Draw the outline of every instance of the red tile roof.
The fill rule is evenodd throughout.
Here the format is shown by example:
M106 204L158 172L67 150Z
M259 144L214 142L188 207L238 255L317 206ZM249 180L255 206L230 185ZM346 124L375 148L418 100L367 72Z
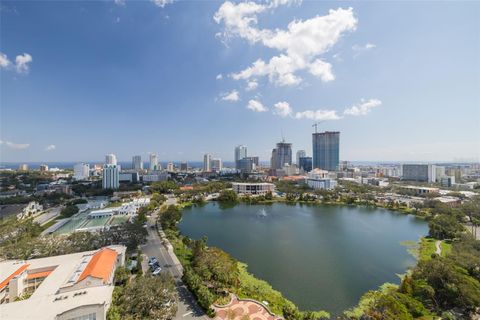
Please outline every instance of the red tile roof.
M43 278L48 276L54 270L50 270L46 271L33 273L28 274L27 276L27 280L38 278Z
M82 273L79 277L77 283L83 280L89 276L102 279L104 283L108 282L112 271L115 265L118 253L114 250L109 248L103 248L94 254Z
M20 267L4 280L1 282L0 283L0 290L7 286L12 279L16 276L19 275L28 268L29 264L25 264Z

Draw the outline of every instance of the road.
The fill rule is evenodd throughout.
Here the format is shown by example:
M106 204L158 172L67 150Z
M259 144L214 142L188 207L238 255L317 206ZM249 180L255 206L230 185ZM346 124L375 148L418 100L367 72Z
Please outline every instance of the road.
M178 310L175 319L183 319L187 320L192 319L200 319L205 320L209 319L198 305L192 294L186 287L181 279L182 275L182 270L175 263L171 257L158 234L157 230L155 227L157 214L155 211L148 221L148 234L147 243L142 246L142 251L149 257L153 256L157 258L164 272L170 272L174 277L179 295ZM166 205L175 204L177 199L169 197L166 202Z
M34 222L38 223L38 224L42 225L46 223L60 215L62 208L61 206L57 206L49 209L44 213L34 218Z

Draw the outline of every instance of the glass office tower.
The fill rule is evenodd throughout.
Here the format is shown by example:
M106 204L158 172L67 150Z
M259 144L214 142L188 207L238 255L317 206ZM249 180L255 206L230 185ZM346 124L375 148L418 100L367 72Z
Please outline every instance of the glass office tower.
M317 168L330 171L336 171L339 164L339 152L340 132L331 132L327 131L322 133L312 133L313 155L313 168Z

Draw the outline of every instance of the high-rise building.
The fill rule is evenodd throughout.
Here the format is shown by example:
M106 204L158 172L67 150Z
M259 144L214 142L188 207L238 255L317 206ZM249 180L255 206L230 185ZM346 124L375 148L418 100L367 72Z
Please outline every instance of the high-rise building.
M47 172L49 169L48 165L44 164L43 164L39 166L39 171L43 172Z
M291 143L287 143L284 141L277 143L276 147L272 153L272 169L282 169L286 164L291 165L292 163L292 151L291 147L292 145Z
M235 147L235 153L234 157L236 169L238 169L238 161L242 159L247 157L247 147L244 145L239 145Z
M180 163L180 171L183 172L187 172L188 170L188 163L185 161L184 161Z
M168 162L167 167L167 172L174 172L174 166L173 162Z
M223 164L221 159L219 158L214 158L212 159L211 160L211 170L217 172L221 171L223 167Z
M103 189L118 189L119 187L119 168L117 165L109 164L105 164L103 168L102 181L102 185Z
M273 148L275 149L272 149L271 157L270 162L270 168L273 170L275 170L277 154L277 149Z
M132 161L132 168L135 170L143 170L143 163L140 155L135 155L137 156L133 156Z
M238 168L236 169L240 170L241 173L250 173L256 170L256 166L252 158L253 157L245 157L247 158L240 159L238 162Z
M28 171L29 169L29 168L28 164L21 164L20 166L19 164L19 169L17 170L22 171Z
M312 163L312 157L300 157L299 160L298 165L299 169L303 170L304 172L308 172L312 171L313 168Z
M435 182L436 178L436 166L432 164L402 164L402 180L411 181L427 182L430 183Z
M89 164L85 163L78 163L74 165L74 174L73 178L76 180L85 180L89 178L90 172L90 168Z
M209 154L205 154L204 156L203 171L206 172L211 172L211 164L212 156Z
M333 171L337 170L339 163L339 156L340 132L331 132L327 131L322 133L312 133L313 155L312 159L313 163L313 168L318 168L324 170Z
M298 150L296 154L296 164L299 168L300 160L301 157L306 157L306 151L304 150Z
M115 155L113 154L107 154L105 157L105 164L117 165L117 160Z
M248 156L250 157L246 157L243 159L248 159L252 161L255 166L258 167L259 165L259 157L257 156Z
M158 166L158 158L157 154L152 153L151 155L150 153L150 157L149 170L152 171L159 170L160 168Z

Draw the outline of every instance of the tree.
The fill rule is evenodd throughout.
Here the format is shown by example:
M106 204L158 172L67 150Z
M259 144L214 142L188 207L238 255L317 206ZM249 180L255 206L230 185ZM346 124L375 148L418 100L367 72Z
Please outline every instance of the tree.
M67 204L67 206L66 207L62 209L60 214L62 218L67 218L72 216L77 213L78 213L79 210L77 206L73 204Z
M172 276L162 272L158 277L147 277L139 276L129 283L116 294L114 294L112 303L113 311L109 312L108 319L125 319L130 320L151 319L168 320L174 318L177 310L178 295L175 287L175 283Z
M122 266L119 266L115 271L115 275L114 277L115 281L115 285L125 285L128 280L130 276L130 275L126 268Z
M442 215L437 216L431 220L430 219L429 226L429 235L435 238L440 239L452 239L458 237L460 233L464 230L463 226L458 222L456 218L450 215Z
M223 190L220 194L218 198L218 201L223 202L232 203L236 203L238 200L237 194L232 190Z
M156 193L160 193L160 194L172 192L180 188L179 187L174 181L161 181L159 182L154 182L150 187L151 190Z
M443 258L438 257L427 261L421 261L412 274L412 289L413 295L425 301L429 305L438 310L448 310L454 308L460 308L471 312L480 306L480 285L479 281L469 276L467 270L455 265L453 261Z
M160 213L159 220L163 229L165 230L170 229L175 229L177 224L180 220L182 216L182 214L179 208L174 205L171 205L166 208L166 210Z

